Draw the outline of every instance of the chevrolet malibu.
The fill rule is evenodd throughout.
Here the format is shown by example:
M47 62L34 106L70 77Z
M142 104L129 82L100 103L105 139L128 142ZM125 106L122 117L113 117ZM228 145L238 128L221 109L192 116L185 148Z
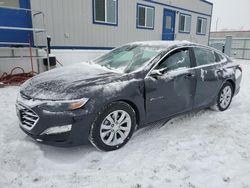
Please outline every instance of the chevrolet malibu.
M241 67L219 51L209 47L183 41L166 42L162 41L140 42L132 43L119 47L92 61L71 66L57 69L41 74L29 80L22 85L16 104L17 113L20 121L20 128L27 134L39 142L57 146L74 146L91 142L98 150L109 151L119 149L127 143L136 129L163 120L167 120L175 116L189 111L211 107L219 111L225 111L230 105L233 97L239 92L242 75Z

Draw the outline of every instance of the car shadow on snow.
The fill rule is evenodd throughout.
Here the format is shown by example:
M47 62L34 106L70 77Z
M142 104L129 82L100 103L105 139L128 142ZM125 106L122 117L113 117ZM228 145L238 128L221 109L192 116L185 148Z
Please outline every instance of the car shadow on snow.
M161 133L162 129L167 129L170 131L176 129L176 126L194 126L191 121L195 118L197 118L214 113L218 113L209 109L205 109L184 113L182 114L167 120L162 120L140 129L136 131L133 137L128 145L118 151L110 152L109 153L119 154L120 152L122 153L131 147L132 149L136 145L140 145L142 139L146 140L148 135L152 136L156 134L156 135ZM38 145L40 149L44 153L44 157L55 162L60 163L74 163L80 160L95 156L100 156L104 153L99 151L89 143L90 144L80 146L61 148L63 147L56 147L47 145L39 144Z
M204 109L200 110L197 110L189 112L186 112L176 116L169 119L161 120L150 124L138 130L135 134L137 136L145 134L153 134L149 132L155 131L159 131L158 130L167 128L170 129L174 127L176 125L181 126L181 123L184 122L188 122L192 120L193 118L202 116L208 113L212 113L213 111L210 109Z
M44 153L44 157L50 160L60 163L74 163L82 159L87 156L91 153L93 153L97 152L97 150L89 144L80 146L68 147L58 147L41 144L39 144L39 146L40 150Z

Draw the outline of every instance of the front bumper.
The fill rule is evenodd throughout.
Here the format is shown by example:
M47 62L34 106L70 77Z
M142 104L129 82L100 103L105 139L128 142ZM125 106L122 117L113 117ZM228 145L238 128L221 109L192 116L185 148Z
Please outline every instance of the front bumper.
M19 124L21 129L28 135L40 143L56 146L66 147L80 145L89 143L88 139L89 135L90 128L93 122L95 117L94 113L90 113L90 109L86 107L78 110L66 112L51 112L45 111L39 108L39 106L34 107L30 107L22 103L17 102L16 106L19 119ZM67 125L72 125L71 130L67 132L52 134L42 134L46 129L53 127L64 126ZM32 126L28 127L26 122L27 115L24 120L22 112L26 108L30 115L32 115L31 112L36 115L37 115L37 119ZM28 114L23 114L26 115Z

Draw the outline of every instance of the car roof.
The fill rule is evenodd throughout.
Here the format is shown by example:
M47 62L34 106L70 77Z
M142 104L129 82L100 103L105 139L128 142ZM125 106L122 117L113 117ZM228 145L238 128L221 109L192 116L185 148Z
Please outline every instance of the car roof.
M199 45L198 44L187 41L162 41L158 40L160 41L142 41L130 43L130 45L138 45L147 46L158 47L167 48L186 46L201 46Z

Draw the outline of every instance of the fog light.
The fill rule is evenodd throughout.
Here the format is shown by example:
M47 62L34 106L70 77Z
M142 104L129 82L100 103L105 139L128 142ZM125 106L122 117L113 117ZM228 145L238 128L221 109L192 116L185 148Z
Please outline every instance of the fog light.
M62 126L52 127L47 129L43 132L42 133L41 135L44 135L57 134L63 133L71 131L72 125L66 125Z

